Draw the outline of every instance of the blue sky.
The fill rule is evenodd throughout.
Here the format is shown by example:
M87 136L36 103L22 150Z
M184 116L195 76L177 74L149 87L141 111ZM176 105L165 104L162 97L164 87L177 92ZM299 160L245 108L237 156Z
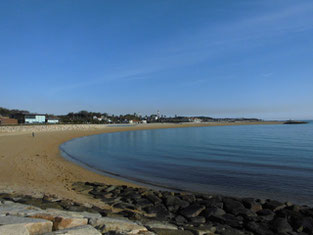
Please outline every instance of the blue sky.
M158 109L162 114L173 115L207 115L217 117L258 117L268 119L313 119L313 1L276 0L254 1L241 0L231 1L222 0L120 1L55 0L51 1L28 0L20 1L0 1L0 107L27 109L34 112L62 114L69 112L82 110L106 112L117 114L135 112L143 114L155 113Z

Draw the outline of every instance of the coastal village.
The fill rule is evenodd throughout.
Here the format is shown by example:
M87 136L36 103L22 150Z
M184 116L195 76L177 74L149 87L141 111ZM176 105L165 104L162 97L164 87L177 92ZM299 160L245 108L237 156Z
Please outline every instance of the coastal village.
M118 115L110 115L105 113L82 111L75 113L72 112L65 115L56 115L46 114L30 113L29 111L15 110L11 110L0 107L0 125L18 125L41 124L136 124L159 123L191 123L214 122L250 122L261 121L260 119L254 118L215 118L204 116L178 116L170 117L163 115L158 111L154 114L148 115L143 116L137 113L132 114Z

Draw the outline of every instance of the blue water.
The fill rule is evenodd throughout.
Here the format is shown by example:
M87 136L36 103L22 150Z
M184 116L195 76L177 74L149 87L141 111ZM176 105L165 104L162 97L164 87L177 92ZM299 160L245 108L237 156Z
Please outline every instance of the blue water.
M145 130L102 134L75 139L61 145L63 154L98 170L119 175L126 178L163 186L191 191L205 192L236 196L277 199L283 201L290 201L302 204L313 205L313 121L308 124L300 125L263 125L203 127Z

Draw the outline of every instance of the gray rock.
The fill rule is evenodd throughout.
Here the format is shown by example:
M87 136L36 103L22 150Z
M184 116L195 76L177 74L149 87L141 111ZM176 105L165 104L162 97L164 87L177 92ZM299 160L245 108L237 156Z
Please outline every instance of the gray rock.
M286 218L277 218L273 220L271 225L272 225L273 230L277 232L277 233L281 233L292 232L293 230L291 226L288 222Z
M272 211L268 209L263 209L257 212L258 218L263 219L261 220L269 221L273 220L273 219L275 215L276 214Z
M249 209L253 212L255 212L259 211L263 209L261 204L255 201L255 199L251 198L244 198L242 201L244 206Z
M211 216L222 216L226 213L225 212L223 209L215 207L211 208L207 208L203 213L207 219L208 218Z
M227 225L217 225L216 228L216 234L221 235L254 235L250 232L244 231L243 230L239 230L231 227Z
M195 235L215 235L216 227L212 225L203 225L205 226L197 227L184 227L184 229L190 231Z
M172 207L176 209L174 210L178 210L180 208L184 208L190 205L190 203L186 201L181 200L179 197L171 196L171 195L167 197L166 200L165 205L168 207Z
M258 223L256 223L252 221L246 224L246 228L250 231L251 231L258 235L274 235L274 233L270 230L266 224Z
M186 223L187 223L187 221L183 216L179 215L175 217L175 221L177 225L182 225Z
M152 193L150 193L145 196L145 197L153 203L156 204L162 202L162 200L158 197Z
M72 228L56 231L49 233L43 234L46 235L101 235L101 233L97 230L91 226L90 225L86 225L84 226L80 226Z
M168 229L176 230L177 228L177 226L169 223L157 221L150 220L150 221L144 223L143 225L149 229L157 228Z
M142 209L143 208L150 206L152 206L152 203L147 199L141 198L137 200L136 199L135 205L136 203L136 206Z
M12 224L24 226L28 231L30 235L37 235L45 233L50 232L52 231L52 227L53 223L50 221L45 220L41 219L37 219L21 217L13 216L1 216L0 219L0 225L14 225Z
M18 203L11 202L9 201L5 201L5 203L0 206L0 215L4 215L21 216L26 216L30 215L34 213L42 212L43 210L37 207L27 205Z
M103 190L108 193L109 192L115 191L114 190L118 187L113 185L107 188Z
M311 217L307 217L300 216L292 218L291 224L295 231L300 232L305 232L309 234L313 234L313 218Z
M205 208L205 207L201 205L197 205L195 204L190 206L189 206L186 208L180 211L181 214L186 217L189 218L195 217L199 215Z
M202 204L209 208L210 206L210 208L215 207L220 208L222 209L224 204L220 198L214 197L212 198L208 198L210 199L205 200L202 202L200 203Z
M100 218L102 217L101 214L97 213L93 213L82 211L84 212L77 212L69 211L54 209L47 209L42 212L49 214L56 215L64 217L82 218L88 218L86 219L96 218Z
M194 203L196 200L195 195L189 194L184 194L186 195L181 195L180 198L184 201L186 201L190 203Z
M273 210L274 212L282 209L286 207L286 204L273 200L267 200L265 204L264 203L263 208Z
M224 208L225 211L234 215L237 215L238 214L240 209L244 209L244 208L243 204L236 200L228 198L225 198L224 200L223 198Z
M191 223L197 225L204 224L206 221L205 217L201 216L195 216L197 217L192 217L190 220Z
M160 220L166 220L170 215L169 211L167 209L164 205L160 204L158 205L149 206L143 209L147 213L146 215L150 217L156 217Z
M29 235L29 232L25 226L20 224L8 224L10 225L6 225L0 226L0 234L3 235Z
M115 218L103 217L101 218L96 218L90 219L89 224L96 228L97 228L102 231L102 233L113 231L117 232L118 233L129 233L134 234L147 231L147 228L137 223L131 221L125 218Z

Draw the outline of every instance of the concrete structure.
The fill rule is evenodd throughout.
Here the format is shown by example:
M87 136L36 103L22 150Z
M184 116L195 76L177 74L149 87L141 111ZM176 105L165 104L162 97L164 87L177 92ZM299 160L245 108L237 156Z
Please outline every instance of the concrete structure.
M24 119L24 123L29 124L44 124L46 121L46 115L42 114L25 114Z

